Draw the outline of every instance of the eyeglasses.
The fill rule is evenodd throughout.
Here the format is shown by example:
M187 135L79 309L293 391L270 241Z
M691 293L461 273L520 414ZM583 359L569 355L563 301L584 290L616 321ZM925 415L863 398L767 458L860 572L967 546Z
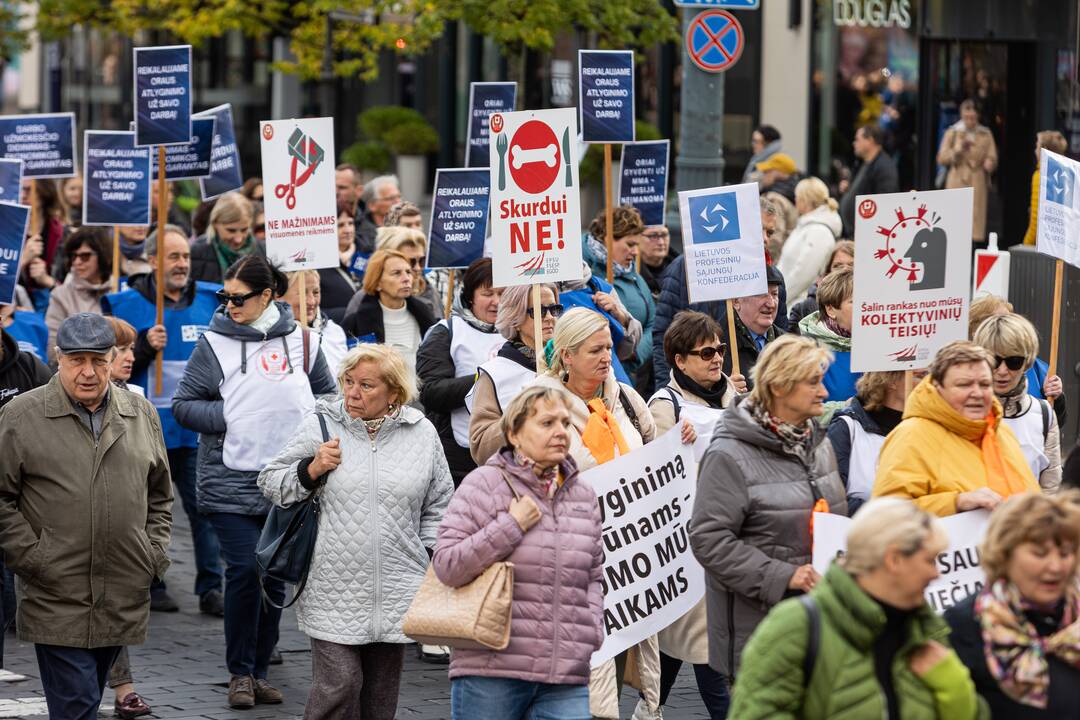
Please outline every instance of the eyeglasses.
M652 231L643 233L643 235L646 239L655 241L667 239L671 236L668 231Z
M550 305L541 305L541 317L546 316L550 316L553 318L559 318L563 312L564 308L563 304L554 304ZM529 317L534 317L534 308L530 306L527 308L526 312Z
M995 356L995 369L1000 366L1003 361L1010 371L1017 371L1023 368L1026 363L1026 358L1022 356L1011 356L1005 357L999 356Z
M97 253L93 251L79 251L71 254L70 257L72 262L79 261L88 261L92 259L97 256Z
M231 304L236 307L242 307L247 300L261 294L262 291L252 291L248 293L240 295L233 295L229 294L224 291L217 291L215 295L217 299L221 304L226 305Z
M718 354L722 355L727 351L727 346L725 343L721 343L718 347L707 346L696 350L691 350L686 353L688 355L700 356L704 361L710 361Z
M416 269L424 269L425 263L425 258L419 257L414 257L409 259L410 267Z

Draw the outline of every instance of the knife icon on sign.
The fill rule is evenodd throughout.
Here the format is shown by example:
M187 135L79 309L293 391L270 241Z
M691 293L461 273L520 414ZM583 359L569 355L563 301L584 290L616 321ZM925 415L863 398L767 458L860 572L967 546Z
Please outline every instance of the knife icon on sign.
M564 129L562 140L562 155L566 167L565 172L565 187L572 187L572 169L570 163L570 145L569 126Z

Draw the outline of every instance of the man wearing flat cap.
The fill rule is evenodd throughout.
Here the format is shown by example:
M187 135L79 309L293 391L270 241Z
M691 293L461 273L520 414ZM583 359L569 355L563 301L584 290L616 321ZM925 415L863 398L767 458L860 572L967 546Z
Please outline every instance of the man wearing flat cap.
M147 632L151 580L165 574L170 533L172 495L166 451L157 412L147 400L110 384L110 367L116 339L109 322L99 315L84 313L66 318L57 334L58 373L45 385L19 395L0 410L0 546L7 564L19 578L20 601L16 619L19 639L34 643L50 717L71 720L95 719L109 669L121 646L144 643Z

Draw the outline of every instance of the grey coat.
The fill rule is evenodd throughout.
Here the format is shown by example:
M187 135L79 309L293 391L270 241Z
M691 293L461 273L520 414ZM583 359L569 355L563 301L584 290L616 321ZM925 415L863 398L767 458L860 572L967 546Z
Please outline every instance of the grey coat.
M239 471L226 467L223 460L223 450L226 428L223 400L219 390L224 378L219 362L207 339L201 336L191 355L173 398L172 410L175 418L181 426L200 433L197 460L197 504L201 513L230 513L246 515L266 515L271 505L263 496L257 485L258 472ZM296 326L289 305L277 302L281 317L265 335L248 326L236 323L219 307L211 320L209 330L240 340L254 343L289 334ZM318 349L317 338L313 338L312 348L317 354L308 375L313 395L336 394L337 388L322 351Z
M689 528L692 550L706 571L710 666L725 675L734 676L744 644L771 607L792 593L787 586L797 568L811 561L810 519L815 500L811 485L815 482L833 513L846 514L845 491L830 444L825 441L825 431L815 423L813 433L814 451L811 464L784 450L778 436L760 426L745 407L746 396L741 396L723 412L700 466L695 504Z

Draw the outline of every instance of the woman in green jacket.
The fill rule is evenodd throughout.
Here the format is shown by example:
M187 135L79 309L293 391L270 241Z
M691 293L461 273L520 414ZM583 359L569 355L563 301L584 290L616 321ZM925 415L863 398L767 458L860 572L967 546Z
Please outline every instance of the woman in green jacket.
M777 605L755 631L744 650L741 667L733 691L732 720L795 718L862 720L934 720L971 720L990 717L986 703L977 695L968 671L948 644L949 627L926 604L923 594L927 585L938 576L936 557L949 543L939 520L908 501L892 498L870 500L855 516L847 536L847 554L832 564L822 580L806 598L790 599ZM810 638L816 626L816 654Z

